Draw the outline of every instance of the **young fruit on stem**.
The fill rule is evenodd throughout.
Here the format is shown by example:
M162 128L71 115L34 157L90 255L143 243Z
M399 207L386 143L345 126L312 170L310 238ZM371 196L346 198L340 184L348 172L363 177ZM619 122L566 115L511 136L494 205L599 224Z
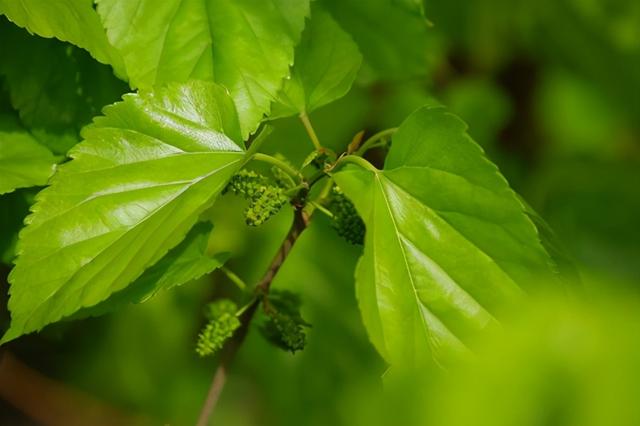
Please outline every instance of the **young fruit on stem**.
M234 175L225 189L225 192L229 191L248 200L249 204L245 211L245 220L248 226L259 226L265 222L279 211L289 200L284 189L280 186L274 184L267 177L252 171L244 169Z
M356 245L361 245L364 243L365 229L364 223L358 214L353 204L346 197L339 188L334 186L332 192L328 205L328 209L333 215L332 226L340 236L349 242Z
M274 345L280 348L294 353L305 348L306 342L306 334L304 328L311 326L300 315L301 300L297 294L284 290L277 291L272 290L264 300L264 309L267 319L262 325L260 330L265 338Z
M237 309L237 305L228 299L222 299L207 305L205 314L209 321L199 335L196 347L196 352L203 357L213 355L219 351L224 345L227 340L232 337L241 324L236 315Z

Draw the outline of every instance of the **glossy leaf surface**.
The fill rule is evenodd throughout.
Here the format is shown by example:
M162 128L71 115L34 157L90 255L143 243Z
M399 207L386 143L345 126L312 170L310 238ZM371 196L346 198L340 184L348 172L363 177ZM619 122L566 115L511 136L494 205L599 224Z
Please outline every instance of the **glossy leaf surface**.
M173 81L184 81L190 78L213 80L227 87L235 101L244 137L256 129L256 124L270 109L271 103L279 91L293 61L294 47L299 42L305 18L309 13L309 0L184 0L123 2L119 0L99 0L98 8L110 41L122 54L131 84L135 87L146 87Z
M365 250L356 272L358 297L365 324L376 347L392 365L407 366L420 364L432 358L443 363L464 355L475 336L495 326L506 311L516 306L535 282L551 278L550 259L540 243L536 228L524 212L524 207L494 165L486 159L480 147L465 133L466 127L460 119L440 108L423 108L411 115L394 135L392 146L383 171L354 166L350 166L334 175L337 183L355 204L367 227Z
M239 137L240 131L232 100L224 89L212 83L192 82L138 95L127 95L124 100L105 109L105 114L83 131L84 140L69 153L73 160L60 167L49 187L40 193L20 237L17 262L9 278L11 284L9 306L12 317L11 328L4 337L6 341L72 314L81 308L93 306L126 287L182 240L203 210L209 207L229 179L243 163L245 156Z
M300 44L296 47L294 64L292 68L290 78L285 81L283 88L278 97L278 102L273 106L272 117L291 115L302 113L308 113L345 95L350 89L362 62L362 57L357 46L349 34L344 31L329 14L316 3L312 8L311 19L307 22Z

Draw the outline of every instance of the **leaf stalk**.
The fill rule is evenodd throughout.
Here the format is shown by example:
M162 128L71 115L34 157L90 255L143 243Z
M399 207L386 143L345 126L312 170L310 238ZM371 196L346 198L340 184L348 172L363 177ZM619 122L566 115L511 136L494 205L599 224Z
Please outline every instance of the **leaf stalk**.
M373 135L365 141L355 153L356 155L361 156L368 150L378 145L375 143L382 141L384 141L395 133L399 129L396 127L390 128L379 132Z
M323 148L315 131L306 113L302 112L299 117L303 124L308 135L316 150L320 150Z

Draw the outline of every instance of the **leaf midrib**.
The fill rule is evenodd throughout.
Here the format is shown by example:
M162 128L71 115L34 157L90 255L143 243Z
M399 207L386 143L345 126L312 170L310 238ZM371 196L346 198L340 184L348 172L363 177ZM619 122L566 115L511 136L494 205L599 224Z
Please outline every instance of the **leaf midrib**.
M415 298L416 304L422 306L442 323L443 327L453 336L455 336L437 315L436 315L427 307L422 303L418 295L416 285L410 270L406 253L400 237L400 232L393 214L385 191L380 178L380 172L375 172L374 175L380 191L385 203L385 207L394 227L394 233L397 242L400 248L406 272L409 277L410 282ZM427 342L432 341L430 330L422 313L417 308L417 314L419 315Z

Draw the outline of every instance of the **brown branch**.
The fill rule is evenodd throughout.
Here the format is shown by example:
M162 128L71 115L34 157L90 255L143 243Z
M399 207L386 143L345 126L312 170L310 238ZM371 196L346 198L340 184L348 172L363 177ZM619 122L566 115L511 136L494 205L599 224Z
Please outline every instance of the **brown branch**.
M229 367L248 332L250 323L260 303L260 297L240 317L241 325L231 341L223 349L219 365L215 373L206 399L199 416L197 426L203 426L207 425L217 403L225 383ZM309 224L309 218L300 206L295 206L293 222L289 231L282 243L263 278L257 284L256 289L262 294L268 293L273 280L299 237Z

